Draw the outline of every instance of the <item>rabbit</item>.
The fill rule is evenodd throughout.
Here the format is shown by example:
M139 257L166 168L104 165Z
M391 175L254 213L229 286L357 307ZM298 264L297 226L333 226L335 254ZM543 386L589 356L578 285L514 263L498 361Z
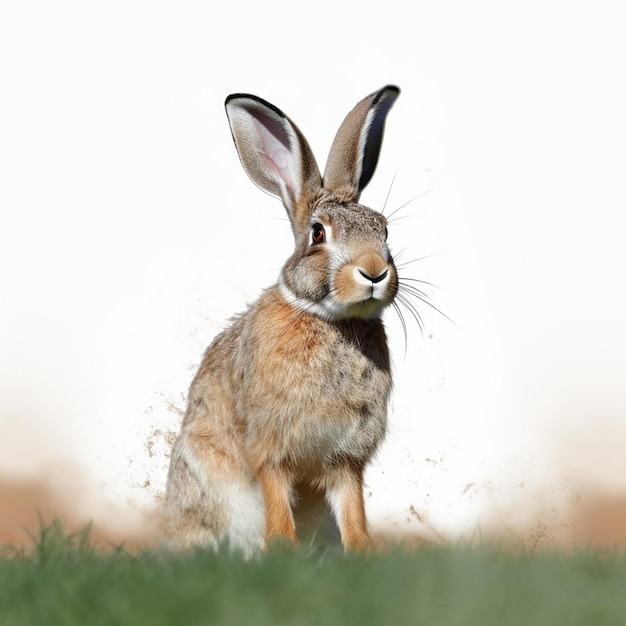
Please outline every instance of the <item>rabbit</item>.
M295 250L282 267L278 280L208 346L188 394L188 406L171 453L166 496L166 543L177 548L218 548L224 544L249 556L263 552L277 539L298 547L299 543L293 510L299 499L299 485L322 495L332 512L344 551L368 551L373 549L365 518L363 473L386 434L388 401L392 387L390 356L381 314L398 293L398 274L387 243L387 226L385 216L357 202L376 169L387 114L400 93L396 86L387 86L360 101L343 121L332 144L323 178L303 133L281 110L257 96L233 93L224 102L231 131L244 170L258 187L281 200L287 212L295 240Z

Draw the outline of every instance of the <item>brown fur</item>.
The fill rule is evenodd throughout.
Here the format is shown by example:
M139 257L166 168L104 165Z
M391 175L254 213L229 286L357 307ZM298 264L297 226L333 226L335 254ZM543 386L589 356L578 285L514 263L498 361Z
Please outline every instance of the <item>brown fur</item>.
M171 544L184 547L194 545L216 547L225 541L249 554L277 539L299 542L293 508L308 509L306 500L324 495L333 511L345 549L368 549L371 545L366 525L363 491L363 470L385 436L387 404L392 385L389 354L380 312L393 301L398 288L396 270L385 241L385 217L356 203L364 180L371 176L372 162L356 150L369 144L369 120L376 115L379 101L385 103L384 117L398 91L388 87L362 101L341 126L335 146L342 156L330 155L331 178L340 178L339 188L323 187L309 147L298 128L276 108L252 96L233 96L226 101L233 135L246 171L257 184L282 199L290 217L296 241L295 251L283 268L278 286L272 287L209 346L190 389L188 407L179 436L173 448L168 481L166 530ZM311 241L310 231L322 223L327 238L321 242ZM379 145L381 136L374 136L373 143Z

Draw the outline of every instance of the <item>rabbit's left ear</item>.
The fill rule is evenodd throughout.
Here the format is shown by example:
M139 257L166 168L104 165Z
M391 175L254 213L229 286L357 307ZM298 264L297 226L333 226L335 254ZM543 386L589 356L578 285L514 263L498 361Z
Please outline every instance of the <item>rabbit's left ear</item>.
M390 85L370 95L358 103L345 119L339 129L331 147L323 178L324 188L343 196L347 195L353 201L357 202L361 192L369 182L376 168L382 141L386 116L400 92L399 88Z
M303 224L308 223L308 215L304 209L309 196L318 192L321 187L321 177L318 167L308 143L296 125L278 108L259 97L246 94L233 94L228 97L225 104L232 134L240 159L245 170L254 183L267 192L281 199L287 210L295 232L299 231Z

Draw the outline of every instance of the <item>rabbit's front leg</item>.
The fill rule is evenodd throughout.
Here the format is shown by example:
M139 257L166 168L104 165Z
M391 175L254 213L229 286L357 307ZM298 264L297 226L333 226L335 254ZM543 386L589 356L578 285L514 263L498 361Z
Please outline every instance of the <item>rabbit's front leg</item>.
M296 547L299 545L296 535L295 523L293 517L290 500L292 484L292 480L288 472L279 466L265 465L256 471L257 478L261 486L264 498L266 519L265 532L266 547L270 546L271 542L278 539L286 539Z
M335 469L327 485L327 499L332 509L340 532L342 544L346 552L366 552L372 550L372 544L367 531L363 491L363 467L359 465L347 465Z

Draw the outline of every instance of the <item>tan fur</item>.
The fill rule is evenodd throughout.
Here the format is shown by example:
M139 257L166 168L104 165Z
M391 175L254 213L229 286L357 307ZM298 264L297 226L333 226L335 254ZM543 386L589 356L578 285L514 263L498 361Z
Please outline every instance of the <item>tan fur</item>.
M276 539L299 543L293 510L316 494L324 494L334 514L345 549L370 549L363 498L363 470L386 434L387 404L392 384L388 349L380 312L393 301L397 290L397 274L385 241L386 222L380 214L355 203L361 188L324 188L307 143L296 126L276 108L252 96L232 96L226 101L233 134L244 168L258 185L282 198L291 220L297 246L282 270L279 284L267 289L259 299L209 346L189 391L188 408L172 452L167 491L166 531L170 545L213 547L225 543L250 555ZM371 104L398 95L388 87L361 102L338 133L355 145L367 145L364 122L376 113ZM347 170L342 180L361 178L361 158L355 153L350 161L331 155L337 176L341 165ZM311 241L310 233L317 223L325 226L327 239L320 244Z

